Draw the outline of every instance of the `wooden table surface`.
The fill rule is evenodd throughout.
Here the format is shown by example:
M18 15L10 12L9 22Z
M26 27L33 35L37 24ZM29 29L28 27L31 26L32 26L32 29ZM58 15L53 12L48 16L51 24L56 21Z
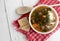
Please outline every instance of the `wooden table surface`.
M0 41L28 41L26 37L26 36L21 33L17 32L12 24L12 22L20 16L22 15L17 15L15 11L16 9L17 8L21 6L22 6L22 0L0 0ZM60 41L60 29L54 33L51 37L46 40L48 41ZM36 4L37 1L38 3L38 0L23 0L23 5L26 6L32 6Z

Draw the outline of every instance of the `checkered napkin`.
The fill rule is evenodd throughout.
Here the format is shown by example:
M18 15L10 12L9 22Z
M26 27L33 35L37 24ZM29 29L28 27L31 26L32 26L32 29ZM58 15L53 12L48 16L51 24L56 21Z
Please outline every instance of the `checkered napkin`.
M26 35L29 41L45 41L55 32L60 28L60 23L58 25L56 29L52 32L48 34L40 34L36 32L31 28L30 28L29 32L27 32L23 30L19 29L19 25L17 21L22 18L25 17L27 17L28 19L29 15L28 13L27 13L23 15L12 23L14 24L12 25L16 26L16 30L20 32L21 32ZM48 5L55 4L59 4L60 2L57 0L39 0L39 1L35 6L42 4L47 4ZM58 13L59 21L60 21L60 6L56 6L54 7L53 7L57 12Z

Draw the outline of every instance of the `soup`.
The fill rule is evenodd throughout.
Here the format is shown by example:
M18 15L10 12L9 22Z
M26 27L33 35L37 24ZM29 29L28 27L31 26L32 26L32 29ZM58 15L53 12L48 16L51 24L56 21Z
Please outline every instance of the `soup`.
M49 7L45 6L41 6L37 8L32 12L31 16L31 20L30 20L33 27L38 31L43 32L47 32L51 30L55 27L57 19L55 12Z

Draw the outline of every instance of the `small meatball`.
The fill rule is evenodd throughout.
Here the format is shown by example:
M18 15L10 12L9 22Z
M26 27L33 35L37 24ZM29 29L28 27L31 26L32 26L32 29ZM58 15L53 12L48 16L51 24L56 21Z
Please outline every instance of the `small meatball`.
M41 16L44 18L46 18L46 15Z
M41 29L44 30L45 28L45 26L41 26Z
M39 12L39 15L42 15L42 12Z
M31 20L32 24L35 23L35 20Z

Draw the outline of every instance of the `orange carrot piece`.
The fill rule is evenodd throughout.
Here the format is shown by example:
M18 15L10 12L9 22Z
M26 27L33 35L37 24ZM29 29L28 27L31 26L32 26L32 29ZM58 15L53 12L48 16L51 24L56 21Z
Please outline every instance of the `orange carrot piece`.
M39 26L35 23L31 25L33 25L33 27L37 27Z

